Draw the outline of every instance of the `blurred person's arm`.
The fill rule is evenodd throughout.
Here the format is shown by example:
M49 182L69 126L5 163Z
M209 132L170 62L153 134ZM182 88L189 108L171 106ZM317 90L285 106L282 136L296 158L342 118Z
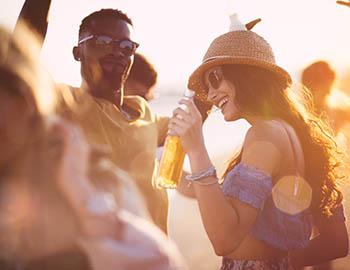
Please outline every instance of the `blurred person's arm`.
M289 256L293 266L297 269L301 267L316 265L339 258L344 257L348 255L349 242L347 230L345 222L345 218L342 206L339 206L335 211L333 216L329 218L323 217L314 218L318 232L317 236L311 239L307 247L289 252Z
M55 132L61 135L63 142L63 149L62 160L58 170L59 180L58 186L70 204L78 219L81 229L80 239L76 243L86 253L93 268L97 270L127 269L178 270L186 269L182 259L177 249L155 225L146 219L139 217L119 208L118 205L108 203L106 208L104 197L99 197L99 191L93 187L89 180L88 169L90 151L83 134L76 126L64 121L59 121L55 127ZM88 204L92 198L96 199L92 205Z
M126 211L119 211L118 218L122 224L123 230L121 239L109 239L83 238L79 241L79 245L88 255L92 267L97 270L101 269L106 270L123 269L136 270L140 269L147 270L186 270L187 268L182 257L173 242L169 240L163 232L152 223L146 220L131 214Z
M41 46L43 43L46 35L48 24L48 16L51 3L51 0L26 0L22 8L18 18L16 26L15 31L20 21L23 21L40 36Z

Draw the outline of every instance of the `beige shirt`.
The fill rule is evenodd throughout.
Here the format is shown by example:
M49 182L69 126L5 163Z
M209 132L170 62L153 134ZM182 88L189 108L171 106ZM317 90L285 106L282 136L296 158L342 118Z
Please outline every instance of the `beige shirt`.
M156 117L152 112L147 102L142 98L135 96L128 96L124 97L124 103L123 107L127 115L116 106L107 100L95 98L82 89L65 86L60 88L61 98L60 104L63 110L70 115L72 121L80 125L88 139L89 143L108 146L112 152L111 157L112 162L120 168L128 172L135 181L146 201L148 209L154 221L162 230L166 231L168 204L166 191L155 189L152 184L154 181L157 171L156 148L164 142L166 135L168 122L168 118Z

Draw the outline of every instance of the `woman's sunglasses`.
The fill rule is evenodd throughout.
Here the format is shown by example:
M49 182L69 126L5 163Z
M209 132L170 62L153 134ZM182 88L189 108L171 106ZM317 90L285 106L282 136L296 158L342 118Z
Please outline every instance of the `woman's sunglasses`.
M95 47L104 49L109 47L112 45L116 45L125 55L130 56L134 54L139 45L139 44L128 39L116 39L106 35L91 35L82 39L78 42L79 45L90 40L94 42Z
M206 83L207 89L208 91L210 86L211 87L216 90L217 89L218 89L220 85L223 78L222 72L221 72L217 69L213 69L215 70L212 70L208 73Z

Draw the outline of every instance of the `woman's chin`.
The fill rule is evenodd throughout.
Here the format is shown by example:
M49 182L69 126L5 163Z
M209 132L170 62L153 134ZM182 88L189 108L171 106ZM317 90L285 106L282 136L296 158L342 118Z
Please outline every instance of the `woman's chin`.
M241 117L241 116L237 114L233 114L225 113L224 115L223 113L224 119L224 120L228 122L233 121L239 120Z

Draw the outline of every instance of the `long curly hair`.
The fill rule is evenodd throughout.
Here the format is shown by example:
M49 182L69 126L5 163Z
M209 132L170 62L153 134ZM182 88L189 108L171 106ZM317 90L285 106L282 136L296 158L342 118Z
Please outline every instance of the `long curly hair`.
M245 115L251 115L260 116L266 119L280 118L290 124L295 130L301 142L305 161L305 176L313 191L312 206L313 213L322 213L323 215L330 216L333 209L341 203L343 196L337 185L337 181L343 177L340 170L343 164L341 152L338 148L333 136L333 133L325 118L324 120L314 112L311 94L304 88L295 90L283 80L273 73L257 67L245 65L223 65L223 71L224 77L229 80L235 85L236 91L236 101L238 106ZM241 159L242 151L233 158L224 175L225 176Z

